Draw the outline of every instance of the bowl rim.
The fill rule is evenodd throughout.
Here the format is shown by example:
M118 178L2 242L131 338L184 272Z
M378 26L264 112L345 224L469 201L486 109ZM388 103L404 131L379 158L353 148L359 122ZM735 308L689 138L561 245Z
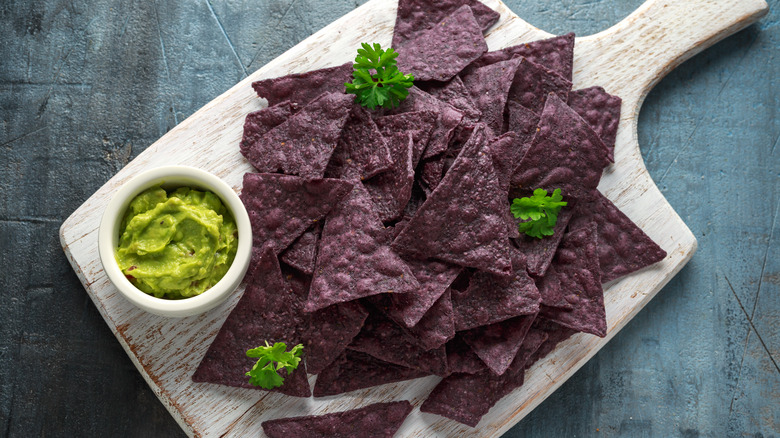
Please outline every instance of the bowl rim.
M249 266L252 249L252 231L248 213L238 195L231 186L215 175L202 169L183 165L167 165L146 170L133 177L118 189L106 206L98 229L98 249L100 261L109 280L125 298L139 308L161 316L178 317L197 315L213 308L220 304L239 286ZM214 192L233 215L238 229L238 246L236 255L225 276L209 289L196 296L175 300L154 297L136 288L124 275L116 262L115 253L118 244L120 222L130 202L143 191L153 186L166 184L175 187L185 186Z

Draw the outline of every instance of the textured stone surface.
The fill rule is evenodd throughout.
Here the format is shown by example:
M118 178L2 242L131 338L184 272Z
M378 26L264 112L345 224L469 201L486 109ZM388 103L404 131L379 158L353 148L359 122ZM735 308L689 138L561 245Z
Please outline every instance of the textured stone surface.
M0 179L0 344L0 436L185 436L153 394L94 308L60 249L57 234L61 222L111 176L166 131L244 77L317 30L356 7L362 0L304 0L155 2L106 0L97 2L3 1L0 8ZM699 249L690 263L607 346L538 408L505 435L511 437L777 436L780 429L780 267L780 160L779 79L780 1L770 0L770 13L761 22L720 43L677 68L649 94L640 116L639 140L647 166L666 197L699 239ZM640 0L572 0L564 2L509 1L507 5L530 23L554 33L593 34L620 20L641 4Z

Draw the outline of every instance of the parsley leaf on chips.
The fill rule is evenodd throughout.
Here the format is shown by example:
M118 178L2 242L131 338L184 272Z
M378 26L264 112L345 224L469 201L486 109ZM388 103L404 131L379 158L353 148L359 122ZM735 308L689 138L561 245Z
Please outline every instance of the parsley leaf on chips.
M391 47L384 51L378 43L374 43L373 47L367 43L362 43L362 49L357 50L358 54L353 65L354 69L352 82L345 83L347 94L356 94L358 103L373 110L378 106L393 108L399 105L408 95L408 89L413 85L414 75L401 73L396 66L398 53Z
M266 389L272 389L283 385L284 378L277 372L285 368L288 375L297 368L300 363L303 345L299 344L294 346L288 353L286 344L282 342L278 342L271 346L265 340L265 345L251 349L246 352L247 357L255 358L259 358L253 368L245 374L250 377L249 383L255 386L259 386Z
M552 196L547 196L547 191L538 187L531 197L515 198L510 208L511 212L515 218L527 220L518 224L519 232L524 233L532 237L540 238L553 235L558 215L562 207L566 206L567 202L563 201L560 188L554 190Z

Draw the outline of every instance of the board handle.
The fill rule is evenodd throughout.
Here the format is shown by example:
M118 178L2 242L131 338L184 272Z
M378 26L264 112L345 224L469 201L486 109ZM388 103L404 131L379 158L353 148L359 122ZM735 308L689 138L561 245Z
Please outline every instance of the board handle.
M765 0L648 0L633 13L609 29L594 35L578 39L575 49L574 81L581 87L598 84L610 89L636 91L637 102L641 102L652 87L669 72L684 61L724 38L735 33L760 19L769 11Z

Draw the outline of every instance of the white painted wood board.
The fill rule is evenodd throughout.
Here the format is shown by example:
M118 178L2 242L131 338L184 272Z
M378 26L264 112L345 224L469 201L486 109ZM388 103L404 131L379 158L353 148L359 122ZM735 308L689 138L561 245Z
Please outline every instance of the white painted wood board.
M158 317L139 310L120 296L105 276L97 254L97 228L105 205L118 187L142 170L169 164L181 164L202 168L215 174L239 191L243 173L253 170L238 150L245 115L265 105L251 90L251 81L341 64L352 59L359 42L372 41L387 46L391 42L396 4L395 0L372 0L294 47L200 109L144 151L88 199L61 225L60 236L64 251L92 300L146 381L188 435L230 437L262 434L260 422L272 418L340 411L382 401L410 399L416 407L397 435L407 437L452 436L498 437L537 406L604 346L685 265L696 249L695 238L656 187L645 168L637 140L637 120L642 102L653 85L680 63L723 38L758 20L768 10L764 0L651 0L615 26L600 33L575 40L574 89L598 85L624 99L615 152L615 164L606 170L599 189L669 253L663 262L612 283L604 289L609 333L605 339L579 333L527 371L525 384L500 401L474 429L417 409L439 378L433 377L386 385L332 397L301 399L261 391L194 383L189 379L222 323L243 292L243 286L226 303L203 315L180 319ZM501 19L486 35L490 50L552 36L523 22L498 0L484 2L501 13Z

